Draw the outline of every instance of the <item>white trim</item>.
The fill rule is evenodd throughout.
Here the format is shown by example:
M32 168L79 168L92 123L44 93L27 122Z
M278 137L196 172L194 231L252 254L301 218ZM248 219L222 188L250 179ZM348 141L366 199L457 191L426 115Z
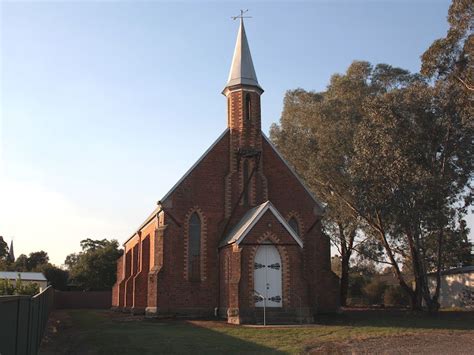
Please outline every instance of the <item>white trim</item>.
M326 206L318 199L316 197L309 189L305 184L303 181L297 174L291 166L285 159L269 139L262 131L262 135L267 142L274 151L284 163L297 179L306 191L316 203L320 211L319 210L320 215L324 214Z
M287 222L270 201L268 201L258 207L255 215L251 218L237 231L235 235L231 237L227 244L234 243L239 245L250 231L265 213L270 210L301 248L303 248L303 242L299 236L295 232Z
M217 144L226 134L229 130L229 128L226 128L226 129L217 139L203 154L191 167L181 178L168 192L168 193L159 201L163 203L174 191L186 178L194 169L207 155Z

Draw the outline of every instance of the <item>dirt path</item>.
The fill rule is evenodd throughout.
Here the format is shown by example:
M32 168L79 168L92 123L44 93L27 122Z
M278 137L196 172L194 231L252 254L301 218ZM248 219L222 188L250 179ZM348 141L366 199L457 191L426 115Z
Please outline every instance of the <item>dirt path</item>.
M57 355L69 354L73 355L86 354L93 354L85 348L82 339L84 336L83 332L74 325L68 312L59 310L51 313L43 340L38 354Z
M353 355L360 354L382 354L386 355L407 354L474 354L474 332L456 332L430 331L432 332L401 336L376 337L363 340L356 340L335 343L331 342L322 344L313 348L308 352L311 354L331 354L344 355L349 354Z

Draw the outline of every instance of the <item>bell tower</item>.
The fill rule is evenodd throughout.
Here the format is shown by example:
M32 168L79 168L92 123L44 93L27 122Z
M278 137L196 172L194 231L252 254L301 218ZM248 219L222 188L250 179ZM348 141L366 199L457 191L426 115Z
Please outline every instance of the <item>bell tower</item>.
M230 195L226 200L226 216L231 217L232 211L238 209L234 206L241 206L244 210L264 202L267 195L266 180L262 172L262 162L261 105L261 96L264 91L258 82L253 63L245 30L242 13L240 17L240 24L228 80L222 93L227 99L227 113L228 127L230 131L230 172L226 180L226 195Z
M227 97L228 111L228 126L234 136L238 134L238 147L242 150L247 150L258 149L260 145L256 141L257 136L260 136L261 124L261 120L260 97L264 91L258 82L253 63L248 43L242 15L239 29L231 67L227 83L222 93Z

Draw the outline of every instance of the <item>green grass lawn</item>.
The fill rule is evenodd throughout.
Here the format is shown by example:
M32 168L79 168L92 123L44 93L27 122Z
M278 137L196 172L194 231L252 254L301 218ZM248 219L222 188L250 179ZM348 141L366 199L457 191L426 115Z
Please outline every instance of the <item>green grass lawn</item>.
M241 353L300 353L312 348L316 345L326 342L337 342L370 338L445 331L452 333L470 331L474 330L474 313L442 312L437 316L419 315L403 312L350 312L339 315L326 316L319 319L316 325L297 327L253 327L228 325L224 322L208 321L172 321L146 320L106 311L72 310L63 312L68 324L62 330L60 326L56 337L52 337L50 343L43 347L43 353L61 353L59 349L65 349L63 353L126 354L179 353L208 354Z

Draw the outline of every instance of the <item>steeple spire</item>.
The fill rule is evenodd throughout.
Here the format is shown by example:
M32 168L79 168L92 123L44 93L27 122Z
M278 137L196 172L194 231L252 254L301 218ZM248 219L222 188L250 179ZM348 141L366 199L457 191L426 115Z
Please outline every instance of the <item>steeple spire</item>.
M263 92L263 90L258 82L253 63L247 38L244 25L243 17L242 15L237 17L240 18L240 25L237 37L233 58L227 83L222 93L225 94L228 88L238 85L254 86Z
M10 261L13 262L15 261L15 259L13 245L13 240L12 238L9 250L9 254L8 256Z

